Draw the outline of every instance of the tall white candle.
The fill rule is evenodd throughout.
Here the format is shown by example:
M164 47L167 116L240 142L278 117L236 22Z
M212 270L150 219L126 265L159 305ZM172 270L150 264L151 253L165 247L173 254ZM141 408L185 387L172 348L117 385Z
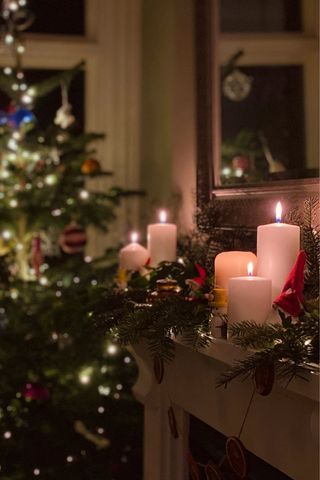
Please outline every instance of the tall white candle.
M160 223L152 224L148 225L148 247L150 258L151 266L157 266L162 261L176 261L176 255L177 233L177 228L175 224L167 223L167 211L161 210L159 216Z
M119 259L120 267L125 270L129 270L136 271L140 269L144 265L145 265L149 257L148 250L138 243L137 242L138 238L138 234L136 232L132 232L131 237L131 243L121 249L119 253Z
M229 278L238 276L242 276L247 274L247 264L252 261L254 270L253 271L255 275L256 271L256 262L257 260L256 255L251 252L239 251L231 251L229 252L223 252L219 254L215 257L215 285L217 288L228 289L228 284Z
M255 276L252 276L253 266L251 262L248 265L248 276L229 278L228 314L228 323L231 324L243 321L254 321L260 324L265 322L272 308L271 287L271 280Z
M276 207L276 223L258 226L257 237L258 275L272 280L272 298L275 299L281 292L286 279L295 261L300 249L300 226L281 223L282 207L279 201Z

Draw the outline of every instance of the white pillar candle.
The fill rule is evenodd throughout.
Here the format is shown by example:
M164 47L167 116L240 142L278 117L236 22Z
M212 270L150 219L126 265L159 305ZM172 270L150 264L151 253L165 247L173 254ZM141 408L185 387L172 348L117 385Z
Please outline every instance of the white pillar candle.
M121 249L119 253L119 259L120 267L125 270L129 270L136 271L140 269L144 265L145 265L149 257L148 250L138 243L137 242L138 238L138 234L136 232L132 232L131 237L131 243Z
M248 276L237 277L229 279L228 310L228 323L232 324L243 321L254 321L260 324L265 322L272 308L272 302L271 291L272 285L270 279L263 278L256 276L252 276L253 266L250 261L248 265Z
M256 255L251 252L239 251L233 251L229 252L223 252L219 254L215 257L215 287L224 289L228 290L228 284L229 278L238 276L242 276L247 274L247 266L249 262L253 262L253 273L256 274L256 264L257 260Z
M162 261L176 261L176 255L177 233L177 228L175 224L166 223L167 218L167 214L164 210L160 212L159 217L160 223L152 224L148 225L148 247L150 258L151 266L157 266Z
M281 292L287 277L294 264L300 249L300 226L281 223L281 217L282 211L281 204L279 201L276 208L276 223L258 226L257 237L258 275L272 280L272 295L273 301Z

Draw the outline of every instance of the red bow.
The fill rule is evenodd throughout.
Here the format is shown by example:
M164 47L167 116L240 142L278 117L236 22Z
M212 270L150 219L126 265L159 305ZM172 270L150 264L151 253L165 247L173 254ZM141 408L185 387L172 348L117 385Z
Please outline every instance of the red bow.
M290 272L282 290L282 293L273 301L276 305L289 314L295 317L299 316L302 310L303 294L302 294L304 286L304 268L306 261L306 255L304 251L300 251L298 255L297 259L291 271Z
M206 270L197 263L195 263L195 266L198 272L199 276L192 279L193 283L194 282L201 287L205 284L206 276Z

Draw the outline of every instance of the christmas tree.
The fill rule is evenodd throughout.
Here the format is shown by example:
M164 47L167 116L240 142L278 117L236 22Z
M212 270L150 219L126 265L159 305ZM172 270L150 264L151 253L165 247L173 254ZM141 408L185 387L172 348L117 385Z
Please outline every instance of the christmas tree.
M105 191L90 191L85 187L88 179L109 175L102 168L92 144L104 138L102 134L80 132L68 98L69 86L85 66L81 64L35 84L28 84L28 76L22 68L22 57L26 48L20 34L32 21L24 0L3 0L1 9L4 45L13 52L16 67L5 67L0 73L0 88L3 100L0 115L0 337L0 480L30 479L36 476L48 479L111 479L141 479L141 410L129 392L137 373L129 354L101 336L92 326L91 311L104 286L113 281L116 269L116 258L112 249L108 249L103 257L92 260L85 253L87 226L93 226L107 232L110 221L114 219L114 209L124 192L116 188ZM37 108L39 98L45 99L54 89L61 89L62 104L49 126L44 128L38 119Z

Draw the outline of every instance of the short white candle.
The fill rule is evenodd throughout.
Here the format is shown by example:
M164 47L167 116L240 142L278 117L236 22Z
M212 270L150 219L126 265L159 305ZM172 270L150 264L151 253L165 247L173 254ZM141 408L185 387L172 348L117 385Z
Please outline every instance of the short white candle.
M237 323L243 321L254 321L260 324L265 322L272 308L271 287L271 280L255 276L252 276L253 266L251 262L248 265L248 276L229 278L229 285L228 308L228 323L231 324Z
M275 299L281 292L287 277L294 264L300 249L300 226L281 223L282 207L279 201L276 207L276 223L258 226L257 238L258 275L272 280L272 298Z
M257 260L256 255L251 252L239 251L232 251L228 252L223 252L219 254L215 257L215 285L217 288L228 289L228 284L229 278L238 276L242 276L247 274L247 266L249 262L253 263L254 270L253 271L255 275L256 271L256 262Z
M163 261L176 261L176 255L177 233L177 228L175 224L167 223L167 214L165 210L161 210L159 216L160 223L152 224L148 225L148 247L150 258L151 266L156 266Z
M131 232L131 243L124 247L120 250L119 255L120 267L125 270L137 271L143 266L145 265L149 257L148 250L138 243L137 242L138 238L138 234L135 232Z

